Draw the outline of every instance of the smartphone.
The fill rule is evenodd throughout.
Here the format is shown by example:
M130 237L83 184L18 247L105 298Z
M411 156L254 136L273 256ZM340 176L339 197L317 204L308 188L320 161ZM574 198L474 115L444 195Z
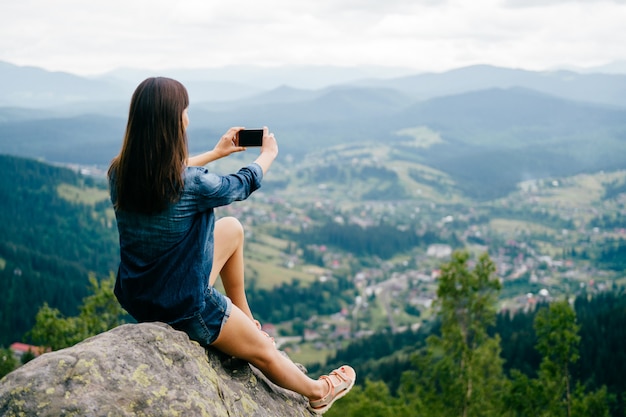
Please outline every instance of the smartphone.
M245 147L258 147L262 146L263 140L263 129L245 129L238 132L238 145Z

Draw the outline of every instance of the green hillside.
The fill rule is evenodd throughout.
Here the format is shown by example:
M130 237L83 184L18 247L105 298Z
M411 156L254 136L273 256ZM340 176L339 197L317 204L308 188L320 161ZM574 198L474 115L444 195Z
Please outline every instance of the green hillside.
M106 166L118 152L121 144L125 122L122 118L116 118L99 115L83 115L68 117L43 118L32 120L16 120L11 117L13 113L8 110L0 111L0 120L4 117L11 119L0 124L0 153L32 158L42 159L49 162L62 163L76 163L84 165L95 165Z
M0 155L0 171L4 173L0 183L0 196L3 203L0 212L0 284L4 290L0 307L0 345L6 345L22 339L23 333L32 327L37 309L44 301L68 314L74 313L88 289L88 274L93 273L100 277L107 276L117 268L118 251L117 234L107 192L104 183L63 168L53 166L32 160Z

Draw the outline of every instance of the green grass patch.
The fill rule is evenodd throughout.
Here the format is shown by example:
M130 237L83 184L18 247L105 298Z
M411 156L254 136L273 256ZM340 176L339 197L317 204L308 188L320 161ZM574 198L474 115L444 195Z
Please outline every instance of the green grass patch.
M286 241L265 235L259 237L259 241L248 241L246 244L245 254L246 276L255 278L257 287L261 288L270 289L283 283L288 283L296 279L304 283L308 283L316 280L316 275L308 271L305 266L290 268L286 265L286 260L284 254L284 250L288 244Z
M432 130L425 126L418 126L420 127L406 128L398 131L395 133L399 136L403 136L408 137L412 139L411 145L420 148L428 148L436 144L442 143L444 142L441 136L438 132Z
M549 256L553 257L558 257L563 254L563 249L549 242L542 241L538 240L533 241L539 249L539 253Z
M91 188L87 187L83 188L78 187L67 184L60 184L57 188L57 194L62 198L70 202L88 205L94 205L109 198L109 193L107 190L98 188Z
M530 184L535 183L538 188L533 191L536 197L538 203L544 206L554 206L581 209L579 208L588 207L598 204L604 196L607 184L622 181L625 175L624 171L610 173L582 174L562 179L552 181L548 180L526 182L521 184L521 188L528 188Z
M257 280L256 285L259 288L270 289L283 283L287 283L292 282L295 278L305 283L311 282L315 280L315 276L302 271L285 267L268 262L250 259L246 259L246 274L253 277Z
M552 229L536 223L518 220L495 218L490 221L489 224L490 229L501 235L513 238L519 235L535 235L540 234L555 235L556 232Z
M314 343L306 343L302 344L299 344L297 348L288 350L288 355L292 360L293 362L300 363L306 366L308 365L317 363L324 364L329 356L330 356L336 352L334 350L326 348L320 348Z

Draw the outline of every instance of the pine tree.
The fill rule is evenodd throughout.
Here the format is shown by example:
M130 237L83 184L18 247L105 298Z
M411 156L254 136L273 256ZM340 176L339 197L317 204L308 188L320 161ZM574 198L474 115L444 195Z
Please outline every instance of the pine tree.
M0 379L6 375L11 372L17 367L18 363L14 356L13 357L13 352L9 349L0 349Z
M441 336L429 336L425 350L416 355L414 361L418 370L404 374L401 392L419 415L449 417L502 416L502 405L500 401L506 385L500 354L500 341L498 336L489 336L487 329L495 323L497 295L501 284L495 275L495 267L486 253L480 257L473 270L468 269L469 253L455 251L450 262L442 267L436 305L441 323Z
M566 301L554 302L548 307L539 311L535 320L535 330L538 340L536 348L542 354L543 358L540 368L539 377L542 382L544 394L548 396L547 407L553 416L563 415L563 407L567 417L571 417L572 393L572 379L570 368L579 358L578 347L580 342L579 327L576 322L575 312Z
M35 343L56 350L71 346L87 338L108 330L123 323L126 313L119 304L113 292L115 277L111 274L109 278L99 282L93 275L88 278L91 284L91 294L83 299L83 303L80 307L80 312L78 316L68 317L63 317L58 309L50 308L46 302L38 311L35 324L29 333Z
M606 387L602 387L595 392L587 393L582 385L578 384L573 388L571 368L579 358L580 328L576 321L576 313L565 299L539 309L535 319L534 326L537 337L536 349L541 353L542 359L537 379L531 379L517 370L512 370L510 388L505 397L505 404L513 416L518 417L533 415L539 417L608 417L610 396L607 392Z

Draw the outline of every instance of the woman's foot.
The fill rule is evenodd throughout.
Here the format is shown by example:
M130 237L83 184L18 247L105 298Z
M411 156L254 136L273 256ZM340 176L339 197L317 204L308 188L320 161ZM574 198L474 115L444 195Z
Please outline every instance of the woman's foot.
M325 380L329 387L328 393L318 400L311 400L309 403L309 410L316 414L320 415L326 412L331 407L334 402L347 394L354 385L356 378L356 373L352 367L345 365L333 371L328 375L324 375L319 378L321 380Z

